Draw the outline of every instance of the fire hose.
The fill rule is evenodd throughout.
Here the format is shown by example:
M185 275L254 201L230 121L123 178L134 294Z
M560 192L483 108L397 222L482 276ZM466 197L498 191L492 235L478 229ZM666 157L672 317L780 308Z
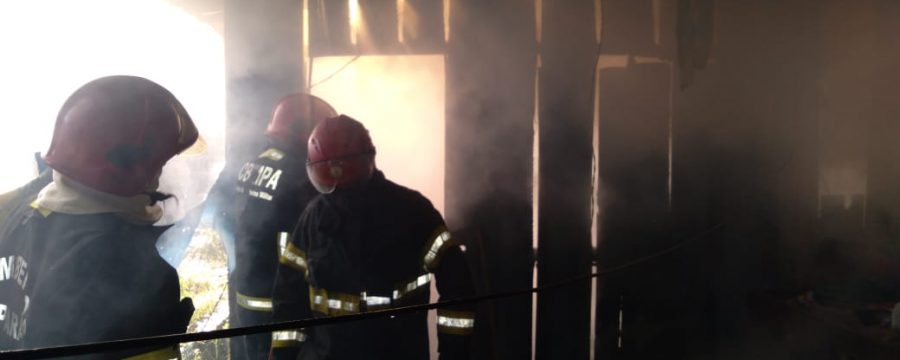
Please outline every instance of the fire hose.
M721 223L711 227L672 246L603 270L532 288L501 292L460 299L455 299L431 303L331 317L313 318L260 325L193 333L175 334L71 345L30 349L0 351L0 359L41 359L57 357L82 355L147 347L162 347L182 343L212 340L285 330L289 330L386 317L424 311L458 305L476 303L489 300L541 293L587 280L621 271L672 253L695 241L704 238L723 227Z

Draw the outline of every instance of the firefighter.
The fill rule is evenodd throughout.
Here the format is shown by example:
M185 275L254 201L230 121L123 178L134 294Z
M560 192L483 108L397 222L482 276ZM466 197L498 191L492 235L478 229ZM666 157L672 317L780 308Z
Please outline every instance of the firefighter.
M256 158L244 164L238 173L236 181L237 199L235 246L235 267L230 280L234 300L230 319L234 327L241 327L269 323L272 319L272 303L270 298L281 248L286 246L290 234L307 203L318 194L308 180L305 165L307 138L317 122L336 115L334 109L322 99L306 94L292 94L278 101L265 134L269 143ZM271 334L261 334L232 339L232 357L243 359L267 359L269 350Z
M343 115L323 121L314 129L308 144L307 172L312 183L321 194L311 202L302 216L287 248L282 255L273 294L275 319L279 321L340 315L427 303L430 297L430 283L434 279L442 299L467 297L473 295L472 283L463 250L448 231L441 216L427 199L417 192L391 182L375 167L375 148L364 126L348 116ZM375 319L274 333L271 354L273 359L428 359L429 351L426 311ZM438 310L439 353L442 359L469 359L469 337L475 324L472 306Z
M0 227L0 349L37 348L185 332L193 309L191 299L181 299L178 275L157 253L154 243L165 228L152 226L162 215L160 200L167 197L157 191L158 180L165 162L197 141L198 133L190 117L175 97L163 87L146 79L129 76L110 76L89 82L71 95L59 112L49 150L44 158L52 171L52 181L41 190L16 200L15 208ZM122 358L137 356L153 359L179 356L175 347L135 349L93 356L92 358Z

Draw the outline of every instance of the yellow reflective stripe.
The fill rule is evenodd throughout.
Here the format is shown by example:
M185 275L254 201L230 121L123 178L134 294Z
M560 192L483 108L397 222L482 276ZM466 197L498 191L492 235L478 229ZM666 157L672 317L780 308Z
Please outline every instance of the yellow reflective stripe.
M140 354L125 358L122 360L161 360L180 359L181 355L179 351L173 346L164 348L141 354Z
M427 243L425 254L423 258L423 264L426 271L433 271L439 264L441 256L444 250L455 244L450 233L443 224L434 231L428 244Z
M467 335L471 333L475 325L474 313L470 312L454 311L442 309L438 309L438 316L437 320L439 332L456 335Z
M273 306L270 298L251 297L238 292L236 292L236 301L239 306L246 309L256 311L272 311Z
M276 348L293 347L301 345L302 343L306 341L306 334L301 330L286 330L284 331L276 331L272 333L272 348Z
M52 210L40 207L37 203L36 199L35 201L30 204L31 207L37 211L44 217L48 217L52 212Z
M329 293L326 289L320 289L310 286L310 302L312 310L327 315L332 316L356 313L360 311L359 307L360 303L360 296L333 292Z
M274 161L279 161L283 159L285 155L284 152L274 148L269 148L258 156L258 158L266 158L270 159Z
M307 265L306 256L304 252L293 244L294 243L289 243L279 258L279 263L292 267L297 270L307 274L308 270Z
M399 300L421 289L428 287L433 277L432 273L426 273L408 282L402 284L398 286L396 290L394 290L393 295L393 300Z
M362 291L359 296L350 294L331 292L325 289L321 289L311 286L309 287L310 305L312 310L325 315L340 315L344 314L357 313L361 311L361 305L365 305L365 310L375 310L389 308L393 302L403 299L408 296L421 290L429 287L433 276L431 273L425 273L407 282L399 284L392 294L392 297L367 295L367 291Z

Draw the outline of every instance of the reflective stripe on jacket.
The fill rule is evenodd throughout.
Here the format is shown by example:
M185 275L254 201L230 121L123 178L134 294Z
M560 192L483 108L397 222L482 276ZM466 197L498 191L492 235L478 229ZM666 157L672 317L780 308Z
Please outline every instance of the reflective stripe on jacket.
M449 299L471 296L473 292L470 273L463 252L445 226L442 218L427 199L420 194L386 180L381 172L376 172L372 180L360 188L317 197L306 209L281 260L273 296L274 317L276 321L348 314L428 302L433 279L442 298ZM273 349L273 359L422 359L428 357L428 332L425 312L385 318L317 327L305 330L305 342L296 342L293 353L282 348ZM439 347L442 359L468 357L468 335L474 327L474 314L471 307L463 306L443 315L444 322L439 328Z

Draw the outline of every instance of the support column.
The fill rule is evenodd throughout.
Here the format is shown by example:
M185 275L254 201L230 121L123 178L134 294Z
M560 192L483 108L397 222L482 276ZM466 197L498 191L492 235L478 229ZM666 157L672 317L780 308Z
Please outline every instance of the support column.
M540 179L538 221L539 248L538 257L538 278L541 286L589 273L591 269L591 226L592 144L594 73L597 50L595 36L594 1L590 0L543 1L543 33L541 46L539 144L540 158L539 173ZM538 295L537 344L537 359L588 359L590 345L590 281L578 283Z
M532 226L531 187L533 135L533 104L536 50L534 26L534 8L515 0L484 1L480 0L452 0L450 41L447 45L446 80L447 91L446 144L446 218L450 227L467 247L478 292L484 294L532 287ZM480 303L475 338L476 358L503 359L529 359L531 351L531 295Z

